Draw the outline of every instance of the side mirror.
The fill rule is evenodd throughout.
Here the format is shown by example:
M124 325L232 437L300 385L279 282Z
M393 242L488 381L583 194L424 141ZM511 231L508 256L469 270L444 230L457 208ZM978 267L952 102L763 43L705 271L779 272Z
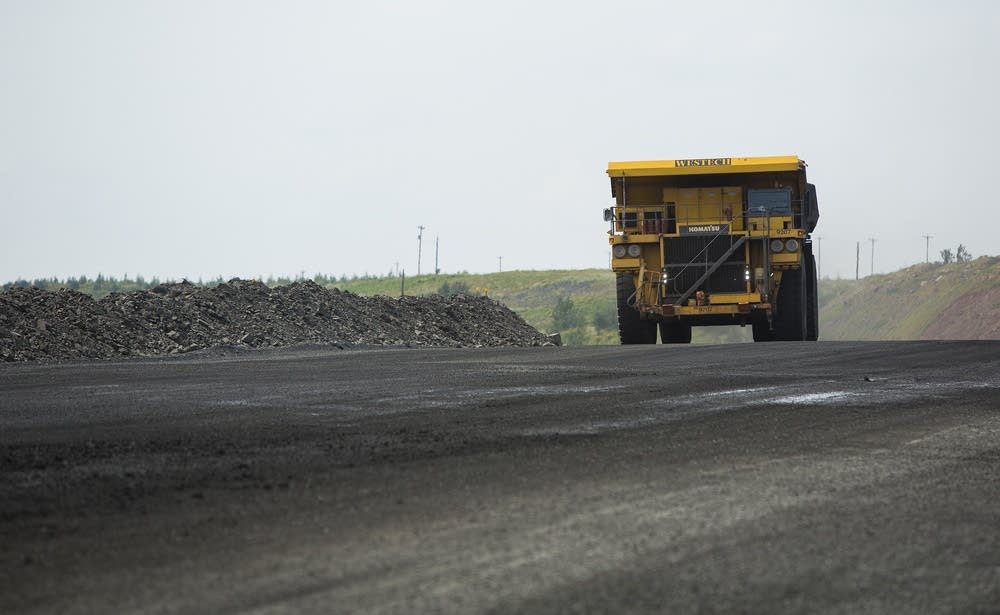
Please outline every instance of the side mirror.
M606 222L611 222L614 218L613 208L605 208L603 212L604 220Z

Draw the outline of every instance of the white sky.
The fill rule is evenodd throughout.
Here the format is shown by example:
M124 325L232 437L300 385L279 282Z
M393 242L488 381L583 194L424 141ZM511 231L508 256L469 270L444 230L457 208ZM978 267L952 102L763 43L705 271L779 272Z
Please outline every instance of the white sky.
M869 237L876 237L875 270L890 271L925 259L924 234L932 234L931 255L963 242L974 256L1000 253L996 234L1000 137L1000 2L792 2L294 1L0 1L0 280L86 274L204 278L332 273L388 273L397 261L411 276L417 269L417 225L424 225L423 272L433 270L435 237L439 237L441 270L495 271L502 254L504 269L607 267L608 250L601 210L610 204L607 161L794 153L806 160L821 203L822 275L854 277L855 241L862 242L862 275L870 269Z

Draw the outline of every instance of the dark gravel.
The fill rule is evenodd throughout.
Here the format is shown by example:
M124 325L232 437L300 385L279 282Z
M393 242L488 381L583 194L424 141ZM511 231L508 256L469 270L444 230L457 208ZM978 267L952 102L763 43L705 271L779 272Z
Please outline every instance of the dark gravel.
M374 350L268 349L222 357L200 353L146 360L0 364L0 613L400 613L779 613L997 614L1000 592L1000 342L822 342L728 345Z
M482 347L547 345L549 340L506 307L488 298L458 295L391 298L382 296L366 297L335 289L327 290L310 281L272 288L256 281L234 279L210 288L183 282L125 294L113 293L99 300L73 290L48 291L35 288L12 288L0 294L0 361L12 362L40 360L93 359L174 354L219 347L254 348L319 343L342 347L377 346Z

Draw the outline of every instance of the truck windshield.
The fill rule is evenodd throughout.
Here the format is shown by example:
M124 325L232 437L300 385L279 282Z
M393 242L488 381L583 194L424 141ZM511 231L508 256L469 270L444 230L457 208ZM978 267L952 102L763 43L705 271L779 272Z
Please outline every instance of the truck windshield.
M754 189L748 191L748 207L750 215L768 214L773 215L791 214L791 188L781 188L779 189Z

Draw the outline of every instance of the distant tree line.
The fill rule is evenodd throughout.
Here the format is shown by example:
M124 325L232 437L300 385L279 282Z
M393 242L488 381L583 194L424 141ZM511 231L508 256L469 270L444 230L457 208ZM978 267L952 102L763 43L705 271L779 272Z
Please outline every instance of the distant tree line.
M964 245L960 244L954 253L949 249L942 250L940 253L941 259L943 263L948 264L954 262L968 262L972 260L972 256L968 251Z
M475 294L466 282L459 280L458 281L448 282L444 282L437 291L437 294L447 297L447 296L462 295L471 295Z
M567 295L558 299L551 310L551 330L560 332L565 344L576 345L617 342L617 317L616 308L613 300L590 302L580 305Z
M161 281L157 276L147 280L141 274L132 279L126 275L121 278L117 278L113 276L105 276L100 272L95 278L88 278L85 274L78 277L71 277L61 280L55 277L49 278L41 278L29 280L21 279L5 283L0 288L7 290L13 287L33 287L53 291L64 289L74 290L100 298L113 292L126 292L149 289L162 283L173 283L173 279Z
M126 274L120 278L113 276L107 276L100 273L94 278L83 275L61 279L55 277L47 278L25 279L20 278L0 285L0 290L7 290L14 287L32 287L52 291L63 289L73 290L99 298L115 292L123 293L141 290L147 290L161 284L172 284L181 281L173 278L161 279L155 276L148 279L141 275L131 278ZM269 276L265 279L261 277L253 278L260 280L269 286L286 285L295 282L302 282L308 279L322 286L334 286L339 283L357 280L377 280L383 277L367 274L336 275L318 274L308 278L304 274L294 277L283 276L279 277ZM221 275L215 278L204 280L200 277L196 281L186 280L200 286L213 286L226 282Z

